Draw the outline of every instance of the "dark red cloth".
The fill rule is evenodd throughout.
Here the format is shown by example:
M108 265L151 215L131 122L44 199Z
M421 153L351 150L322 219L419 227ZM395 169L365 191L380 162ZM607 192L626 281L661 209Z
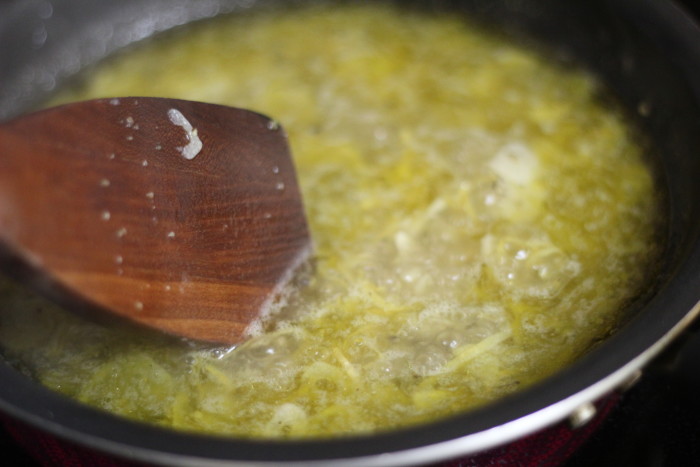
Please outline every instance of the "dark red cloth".
M36 462L38 466L49 467L146 467L146 465L112 457L102 453L59 439L20 422L4 418L3 425L7 431L20 447L24 449Z
M590 437L599 427L619 401L619 395L613 394L596 403L598 411L596 417L584 426L573 430L566 421L506 445L465 458L440 464L440 467L487 467L494 466L505 467L549 467L560 466L572 456Z
M599 426L616 404L619 398L616 394L599 401L597 416L585 426L578 429L572 429L564 422L503 446L465 458L438 464L435 467L486 467L490 466L541 467L557 466L563 464L590 436ZM145 467L145 464L117 458L53 437L17 421L6 419L3 424L5 428L16 441L40 466L49 467Z

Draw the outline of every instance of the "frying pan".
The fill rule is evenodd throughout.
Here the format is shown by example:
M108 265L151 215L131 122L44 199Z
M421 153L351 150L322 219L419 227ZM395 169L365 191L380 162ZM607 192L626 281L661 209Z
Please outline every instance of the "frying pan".
M644 292L624 310L626 318L620 328L573 364L540 383L480 409L419 426L382 433L323 440L285 441L256 441L183 433L137 423L90 408L47 390L0 359L0 412L56 437L119 457L152 464L200 466L292 464L375 465L422 464L471 455L521 438L592 408L591 403L629 384L658 353L682 332L700 311L700 105L700 31L677 4L662 0L436 0L401 2L402 6L455 11L485 22L522 41L529 41L558 60L582 65L601 78L644 140L656 176L665 189L664 202L668 221L664 236L664 254ZM6 119L37 107L51 92L109 54L135 42L192 21L253 8L273 8L282 3L269 0L65 0L53 3L46 0L15 0L0 5L0 119Z

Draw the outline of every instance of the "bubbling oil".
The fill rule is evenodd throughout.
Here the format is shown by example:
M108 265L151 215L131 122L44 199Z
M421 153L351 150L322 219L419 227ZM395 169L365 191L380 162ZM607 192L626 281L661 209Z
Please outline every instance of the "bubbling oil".
M597 99L602 89L591 76L562 66L455 17L409 13L376 3L244 14L193 27L127 52L94 71L79 89L65 91L55 102L125 95L149 95L214 102L261 111L283 123L289 135L315 245L315 272L284 306L271 328L234 349L179 344L148 334L105 328L83 321L9 284L1 288L0 341L6 355L48 387L84 402L135 419L180 429L248 437L323 437L383 430L420 423L477 407L538 381L568 364L615 327L625 304L636 295L656 254L655 233L660 219L653 179L623 117Z

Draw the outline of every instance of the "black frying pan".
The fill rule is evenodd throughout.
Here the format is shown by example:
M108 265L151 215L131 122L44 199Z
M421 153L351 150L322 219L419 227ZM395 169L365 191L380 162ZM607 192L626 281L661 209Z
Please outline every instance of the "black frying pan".
M203 466L285 462L306 465L317 463L372 465L393 465L431 462L465 456L517 439L568 418L579 409L624 385L689 324L699 310L700 288L700 54L700 31L673 2L658 0L437 0L402 2L473 15L520 38L538 44L560 59L583 64L603 79L640 132L650 141L648 151L657 175L667 189L668 223L665 254L644 294L628 307L627 319L621 329L568 368L537 385L481 409L417 427L387 433L322 441L258 442L179 433L127 421L77 403L44 389L0 359L0 411L51 434L109 453L158 464ZM183 23L245 8L275 6L271 0L65 0L52 4L44 0L0 2L0 119L8 118L39 105L56 87L118 48Z

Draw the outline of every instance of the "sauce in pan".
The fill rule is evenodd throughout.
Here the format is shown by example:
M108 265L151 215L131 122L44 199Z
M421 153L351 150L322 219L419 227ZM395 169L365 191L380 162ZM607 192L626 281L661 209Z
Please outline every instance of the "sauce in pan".
M108 328L84 321L8 284L1 286L0 341L6 356L47 386L79 400L128 417L175 428L249 437L314 437L378 431L423 422L482 405L540 380L574 360L615 328L625 304L636 295L655 256L655 233L660 219L652 176L623 117L600 99L601 89L590 75L563 66L454 17L422 15L374 5L248 13L186 28L124 53L92 72L80 88L64 92L56 101L127 95L167 96L249 108L276 118L289 133L315 244L315 268L265 331L234 349L212 348L167 340L146 332Z

